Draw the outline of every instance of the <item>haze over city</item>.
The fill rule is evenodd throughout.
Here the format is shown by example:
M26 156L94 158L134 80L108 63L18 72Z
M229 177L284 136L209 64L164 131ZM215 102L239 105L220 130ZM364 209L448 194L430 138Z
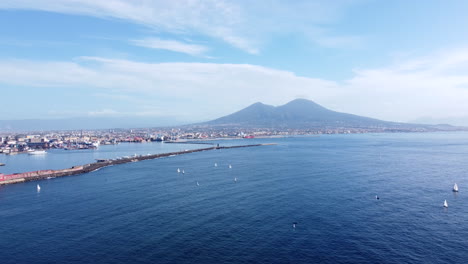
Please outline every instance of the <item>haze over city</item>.
M306 98L333 110L397 122L448 123L455 125L468 125L468 77L466 73L468 64L467 1L451 1L450 5L437 1L352 1L112 1L4 0L0 2L0 82L3 100L0 120L94 117L143 118L154 121L150 125L191 123L210 120L236 111L256 102L280 106L296 98Z

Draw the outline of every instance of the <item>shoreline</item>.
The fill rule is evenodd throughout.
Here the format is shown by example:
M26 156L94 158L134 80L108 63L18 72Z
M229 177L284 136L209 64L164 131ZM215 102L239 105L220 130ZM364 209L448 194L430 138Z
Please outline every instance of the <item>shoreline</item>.
M254 144L230 146L212 146L214 147L187 150L157 154L142 155L125 158L105 160L100 160L100 161L83 165L77 165L67 169L53 170L43 170L21 173L15 173L6 175L0 173L0 185L5 185L30 181L54 178L59 177L69 176L87 173L98 170L105 167L139 161L148 160L181 155L197 152L220 149L227 149L249 147L276 145L275 143L265 143L263 144Z

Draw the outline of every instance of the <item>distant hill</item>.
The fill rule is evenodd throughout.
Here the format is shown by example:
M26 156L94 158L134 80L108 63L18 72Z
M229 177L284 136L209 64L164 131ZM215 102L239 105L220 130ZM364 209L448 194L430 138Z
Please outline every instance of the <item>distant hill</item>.
M15 120L0 120L0 132L34 131L65 130L94 129L128 128L158 127L172 125L180 125L182 122L169 118L134 117L75 117L77 118L55 119L37 119Z
M437 124L450 124L456 126L468 126L468 116L456 116L440 118L436 118L427 116L428 117L421 117L412 121L412 123L432 124L436 125Z
M466 128L447 125L425 125L391 122L350 114L333 111L311 101L303 99L296 99L284 105L276 107L258 102L232 114L207 122L189 125L185 125L180 121L170 117L162 118L130 116L122 117L81 117L61 119L40 119L18 120L0 120L0 132L37 131L64 130L97 129L136 128L179 126L211 127L250 128L293 129L314 129L318 130L329 129L366 129L370 131L437 131L466 130Z
M434 126L391 122L350 114L333 111L319 105L312 101L304 99L296 99L284 105L276 107L258 102L232 114L210 121L198 125L217 126L253 127L264 128L291 128L295 129L314 128L360 128L364 129L369 128L409 129L441 129ZM445 126L446 129L451 126Z

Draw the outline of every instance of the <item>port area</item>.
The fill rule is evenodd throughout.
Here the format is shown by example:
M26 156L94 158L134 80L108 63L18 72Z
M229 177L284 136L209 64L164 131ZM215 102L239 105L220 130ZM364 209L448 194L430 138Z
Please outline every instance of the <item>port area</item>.
M197 152L221 149L228 149L250 147L254 147L272 145L277 145L274 143L266 143L264 144L236 145L237 146L219 146L219 145L207 148L203 148L174 152L157 154L139 155L114 159L100 159L93 163L75 166L67 169L55 170L42 170L30 172L9 174L0 174L0 185L4 185L29 181L47 179L81 174L91 172L108 166L153 159L186 154Z

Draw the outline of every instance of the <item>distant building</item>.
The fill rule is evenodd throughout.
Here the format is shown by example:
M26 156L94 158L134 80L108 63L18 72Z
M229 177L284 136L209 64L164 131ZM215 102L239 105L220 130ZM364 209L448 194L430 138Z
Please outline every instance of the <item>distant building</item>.
M17 143L17 141L15 140L9 140L5 143L8 145L16 145Z
M32 138L28 140L27 144L30 148L39 149L44 149L49 148L50 145L48 140L44 138Z

